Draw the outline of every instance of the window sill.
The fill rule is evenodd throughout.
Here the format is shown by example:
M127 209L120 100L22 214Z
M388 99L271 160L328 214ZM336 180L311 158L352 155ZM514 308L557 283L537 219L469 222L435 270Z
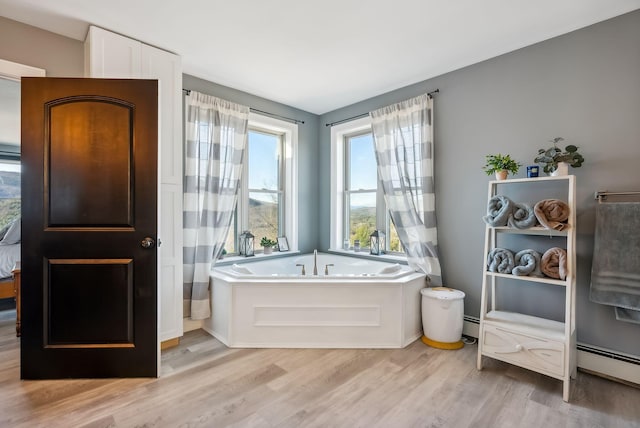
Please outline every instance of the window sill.
M235 264L239 264L249 262L258 261L276 258L280 258L298 254L300 254L300 251L291 251L281 252L275 251L271 254L266 255L263 253L257 253L253 256L249 257L241 256L233 255L235 256L227 256L222 259L218 259L214 266L223 266Z
M367 259L386 262L391 262L408 265L407 260L405 255L393 255L389 254L377 255L371 255L368 250L364 251L357 252L352 250L334 249L330 249L326 252L333 254L342 255L357 258Z

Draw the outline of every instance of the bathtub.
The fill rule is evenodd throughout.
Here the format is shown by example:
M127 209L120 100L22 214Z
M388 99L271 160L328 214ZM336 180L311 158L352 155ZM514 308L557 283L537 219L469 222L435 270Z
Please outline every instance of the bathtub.
M422 335L420 290L425 287L425 275L413 271L405 265L323 253L318 253L316 265L318 274L314 275L314 254L272 259L214 268L211 277L211 293L212 317L204 321L204 329L229 347L270 348L403 348ZM304 264L306 275L301 275L302 268Z

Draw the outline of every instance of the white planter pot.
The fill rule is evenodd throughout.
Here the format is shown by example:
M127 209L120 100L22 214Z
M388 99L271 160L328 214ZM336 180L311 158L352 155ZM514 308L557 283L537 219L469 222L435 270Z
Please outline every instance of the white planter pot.
M559 162L557 166L556 170L551 173L551 176L564 176L568 175L568 172L569 164L565 162Z
M264 254L272 254L273 248L271 247L264 247Z
M504 170L500 170L502 171L498 171L494 174L496 174L496 180L505 180L507 179L508 171Z

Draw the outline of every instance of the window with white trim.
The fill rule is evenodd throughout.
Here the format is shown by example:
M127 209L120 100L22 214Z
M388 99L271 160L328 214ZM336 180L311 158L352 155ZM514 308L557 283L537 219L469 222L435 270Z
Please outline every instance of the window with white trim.
M260 243L262 236L274 241L279 237L287 237L290 249L297 250L297 231L295 227L297 223L297 195L295 179L296 173L297 125L288 122L251 113L249 121L248 139L244 158L243 175L238 194L238 202L229 233L225 245L225 250L230 254L237 253L238 236L246 229L254 235L254 247L257 254L262 250Z
M332 225L331 248L344 250L348 240L348 248L353 248L355 241L359 241L361 249L369 249L369 237L376 229L384 231L387 237L385 252L400 254L403 250L394 226L390 218L378 176L372 132L369 118L365 118L332 127Z

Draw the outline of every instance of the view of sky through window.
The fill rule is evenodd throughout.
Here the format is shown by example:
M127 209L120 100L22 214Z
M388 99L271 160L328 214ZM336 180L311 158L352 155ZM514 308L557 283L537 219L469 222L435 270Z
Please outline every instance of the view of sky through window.
M257 189L278 190L278 176L279 152L280 138L276 135L250 131L248 139L248 148L249 160L248 164L249 172L248 188L252 189Z

